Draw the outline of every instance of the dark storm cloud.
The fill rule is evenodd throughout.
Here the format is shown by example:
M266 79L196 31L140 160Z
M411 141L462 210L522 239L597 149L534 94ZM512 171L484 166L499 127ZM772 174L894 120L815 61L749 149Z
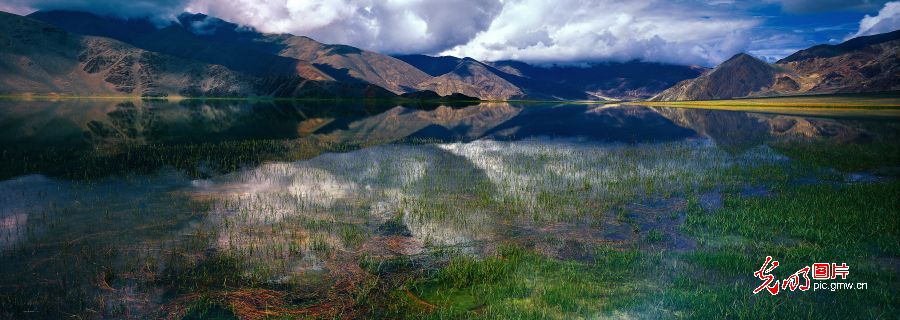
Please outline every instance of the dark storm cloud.
M19 14L27 14L33 11L40 10L66 10L85 11L99 14L116 16L128 18L139 17L149 17L155 19L170 19L184 10L189 0L159 0L155 1L137 0L127 0L123 1L109 0L6 0L6 5Z

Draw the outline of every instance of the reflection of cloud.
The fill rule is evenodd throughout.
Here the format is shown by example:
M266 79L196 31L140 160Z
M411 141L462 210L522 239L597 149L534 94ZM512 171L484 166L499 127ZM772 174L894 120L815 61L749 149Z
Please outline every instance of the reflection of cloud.
M642 196L656 197L661 190L675 194L688 191L717 178L730 167L749 167L778 160L769 148L757 148L736 156L720 150L712 143L691 141L637 144L599 143L576 139L534 139L513 141L478 140L473 142L426 145L381 145L351 152L321 155L312 159L288 163L271 163L195 185L195 191L213 196L210 220L219 232L216 245L222 250L253 257L251 263L282 268L273 272L277 279L288 279L294 274L328 269L333 259L349 252L416 254L439 247L450 246L462 250L477 250L480 244L516 233L519 228L554 223L570 223L574 217L582 222L604 212L593 205L640 200Z
M52 181L44 176L40 175L28 175L6 180L0 182L0 249L10 249L24 240L29 221L30 212L37 212L44 207L44 202L50 199L40 197L43 192L51 189ZM53 196L48 193L48 197Z
M507 155L511 152L522 153L532 153L535 151L525 146L521 146L511 147L506 143L489 140L479 140L469 143L461 143L443 144L439 145L440 148L457 155L462 156L471 161L474 165L483 170L490 180L500 188L499 191L504 192L503 196L517 198L520 200L534 200L526 193L519 192L532 183L532 177L527 175L518 174L514 169L508 166L503 156Z
M499 192L493 196L499 200L514 198L522 211L552 219L561 214L548 208L559 210L569 200L565 195L573 190L580 190L583 196L618 199L625 195L658 196L652 193L644 194L650 190L666 190L676 192L690 188L732 166L746 167L786 160L767 147L754 148L736 156L724 152L714 144L701 142L651 143L639 145L586 143L571 139L539 139L508 142L478 140L471 143L441 144L440 148L464 157L486 173ZM649 189L644 188L649 185L654 185Z
M0 218L0 249L5 249L13 247L21 240L20 238L24 236L24 232L28 221L28 213L15 213L3 212Z
M286 217L296 215L299 208L319 207L328 208L334 205L336 201L351 197L358 188L356 184L337 177L326 170L310 166L302 162L296 163L268 163L256 168L237 173L228 180L218 184L206 181L192 183L201 192L221 196L240 204L238 211L247 212L251 221L272 223L277 222Z
M298 242L303 256L314 252L312 242L326 243L329 248L349 249L344 233L347 225L368 229L371 234L388 221L399 217L416 241L436 245L460 245L491 237L489 215L478 210L464 210L461 203L449 204L457 212L447 217L437 217L417 211L422 202L432 200L443 201L447 195L439 192L455 187L467 179L455 173L480 174L476 169L466 166L468 162L430 146L381 145L351 152L321 155L312 159L290 163L270 163L213 180L195 181L193 185L196 192L214 197L210 220L219 227L218 248L238 252L268 247L286 248ZM271 235L272 230L288 229L295 239ZM291 261L293 268L306 270L315 263ZM428 174L428 182L422 182ZM296 263L304 263L309 266L301 266Z
M435 219L431 219L418 215L404 215L403 223L407 226L414 237L428 243L441 246L447 246L464 245L476 240L484 240L492 238L495 235L488 231L491 226L491 217L485 214L476 212L459 212L463 215L467 225L472 226L462 228L458 225Z

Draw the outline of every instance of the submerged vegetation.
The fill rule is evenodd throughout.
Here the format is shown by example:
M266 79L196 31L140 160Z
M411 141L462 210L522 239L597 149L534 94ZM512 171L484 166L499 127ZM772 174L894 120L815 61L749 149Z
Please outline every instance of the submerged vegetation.
M833 143L832 137L759 139L732 149L706 137L637 142L542 137L452 141L412 138L383 141L349 141L323 134L281 139L250 139L173 143L122 143L70 150L3 148L0 210L0 318L172 318L176 319L397 318L768 318L789 314L805 318L888 317L897 313L897 258L900 254L900 187L893 170L899 163L892 125L865 127L867 140ZM849 282L867 282L868 290L751 293L760 282L754 275L768 254L783 264L772 273L779 279L814 261L850 264Z

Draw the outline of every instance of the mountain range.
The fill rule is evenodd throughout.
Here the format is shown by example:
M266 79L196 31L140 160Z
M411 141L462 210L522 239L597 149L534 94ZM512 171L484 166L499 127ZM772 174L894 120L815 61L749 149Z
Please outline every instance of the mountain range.
M814 94L870 92L879 92L900 90L900 29L893 32L869 36L858 37L836 45L818 45L795 53L770 65L748 54L738 54L697 78L682 81L652 98L657 101L700 100L723 99L738 97L757 97Z
M325 44L304 36L267 33L202 14L183 13L167 25L161 26L146 19L125 19L74 11L38 11L26 17L0 12L0 94L134 95L139 96L203 96L353 98L395 98L420 99L446 97L461 99L506 100L525 99L556 100L688 100L793 94L898 90L898 32L854 39L839 45L822 45L803 50L774 64L767 64L749 55L739 54L713 69L638 61L543 65L510 60L486 62L464 57L413 55L392 56L339 44Z

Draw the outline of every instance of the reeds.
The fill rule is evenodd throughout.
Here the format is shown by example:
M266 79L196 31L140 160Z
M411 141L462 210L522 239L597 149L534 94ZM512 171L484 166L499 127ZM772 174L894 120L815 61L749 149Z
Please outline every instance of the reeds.
M312 142L259 141L175 146L136 146L81 155L78 168L61 168L57 175L71 180L33 176L2 182L3 218L0 222L1 316L24 315L38 310L38 316L53 317L66 314L102 317L160 314L175 310L184 315L201 309L257 317L310 315L335 317L344 314L401 317L596 317L618 310L640 310L643 297L654 292L650 284L680 272L649 266L659 261L684 261L680 254L641 251L644 246L666 246L672 232L646 228L647 222L680 217L675 207L656 208L654 218L636 217L632 207L664 199L682 199L671 203L687 202L687 231L697 235L701 246L716 241L701 234L721 223L723 233L743 233L772 226L745 214L707 218L695 200L701 192L726 193L728 205L746 186L785 186L794 178L813 174L808 166L797 164L765 145L730 154L707 141L692 141L616 144L569 139L533 139L520 141L481 140L467 143L436 143L432 141L371 146ZM552 247L574 239L587 244L587 261L569 261L518 246L524 242ZM613 243L598 232L612 224L626 226L641 237L634 243ZM422 310L404 303L408 293L432 306ZM645 279L639 270L664 272ZM252 293L276 293L244 301ZM800 238L816 238L811 230Z

